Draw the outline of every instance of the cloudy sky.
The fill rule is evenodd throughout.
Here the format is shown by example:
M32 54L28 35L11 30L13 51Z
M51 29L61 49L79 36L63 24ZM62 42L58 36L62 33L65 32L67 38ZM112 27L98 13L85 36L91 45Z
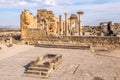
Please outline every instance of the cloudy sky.
M75 13L76 15L77 11L82 11L84 12L83 19L83 25L99 25L99 22L110 21L112 21L116 23L120 23L120 0L0 0L0 25L15 25L19 26L20 24L20 16L21 12L25 9L29 9L34 15L35 17L36 15L37 9L45 9L52 10L56 16L57 18L60 13L63 17L64 15L64 13L67 12L70 14L68 15ZM64 20L64 17L63 18Z

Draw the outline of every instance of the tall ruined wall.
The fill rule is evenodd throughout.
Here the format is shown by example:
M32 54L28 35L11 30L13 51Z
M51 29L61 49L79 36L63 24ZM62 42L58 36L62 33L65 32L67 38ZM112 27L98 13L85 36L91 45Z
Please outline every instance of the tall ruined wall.
M37 18L32 15L33 14L28 11L28 10L24 10L21 15L21 20L20 18L21 22L21 29L22 35L21 33L22 39L27 38L27 35L30 35L26 32L28 32L28 29L32 29L37 28Z
M20 17L21 17L20 21L22 22L20 22L21 26L21 30L22 34L21 35L22 39L28 38L30 32L28 32L30 28L31 29L38 29L42 30L47 34L49 35L50 34L56 35L57 34L57 30L58 24L57 23L59 19L55 17L52 11L48 11L45 9L41 9L43 10L38 10L37 12L37 16L36 17L32 15L33 14L28 11L30 10L24 10L21 15ZM36 35L38 34L37 32Z
M56 34L57 30L56 26L57 24L56 19L52 11L48 11L45 9L41 10L38 10L37 13L37 18L38 22L37 20L38 27L42 30L44 30L48 33L46 34Z

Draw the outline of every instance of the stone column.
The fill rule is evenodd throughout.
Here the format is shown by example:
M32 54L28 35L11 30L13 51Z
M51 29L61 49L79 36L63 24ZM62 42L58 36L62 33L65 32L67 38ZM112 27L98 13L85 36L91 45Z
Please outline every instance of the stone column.
M83 12L79 11L80 12L77 12L79 16L79 23L78 21L79 25L78 31L79 35L82 35L82 16Z
M72 22L70 18L70 36L72 33Z
M62 18L61 20L62 16L60 14L59 16L59 35L63 34L62 33L62 21L61 23Z
M64 20L62 25L63 27L63 35L65 35L65 21Z
M71 31L70 20L68 20L68 35L71 35Z
M57 28L56 26L57 30L57 35L60 35L60 22L58 20L56 23Z
M75 26L78 33L79 31L78 20L79 19L75 19Z
M68 35L68 22L67 18L68 14L67 13L63 13L65 14L65 35Z

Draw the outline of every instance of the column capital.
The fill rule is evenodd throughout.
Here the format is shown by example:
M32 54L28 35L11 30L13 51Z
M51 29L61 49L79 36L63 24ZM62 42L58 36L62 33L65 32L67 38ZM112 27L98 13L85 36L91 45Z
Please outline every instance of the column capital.
M60 18L62 15L59 15Z
M78 11L77 14L80 14L78 15L83 14L85 13L81 11Z
M68 13L66 12L63 14L68 15Z

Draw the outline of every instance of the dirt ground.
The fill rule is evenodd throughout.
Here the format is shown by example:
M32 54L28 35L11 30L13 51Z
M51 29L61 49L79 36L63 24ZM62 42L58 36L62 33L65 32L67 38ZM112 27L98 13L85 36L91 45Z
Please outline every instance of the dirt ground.
M14 45L14 46L9 48L3 45L1 45L2 49L0 49L0 80L120 80L120 50L101 51L97 52L96 51L96 55L91 52L91 50L86 50L72 49L68 49L50 48L44 48L31 46L25 45ZM41 56L48 53L50 53L54 54L58 53L63 55L63 58L64 60L60 67L55 71L52 73L50 77L46 79L40 78L28 77L22 76L25 70L25 66L30 62L37 59L36 58L36 57Z

